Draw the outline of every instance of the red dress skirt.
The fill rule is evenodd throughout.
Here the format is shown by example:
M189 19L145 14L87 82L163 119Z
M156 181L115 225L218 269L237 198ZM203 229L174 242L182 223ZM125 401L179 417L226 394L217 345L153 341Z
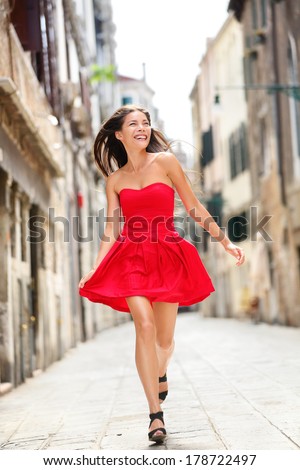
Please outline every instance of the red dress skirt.
M209 296L215 289L209 276L194 245L180 236L174 226L174 200L175 192L173 188L165 183L157 182L140 189L134 189L124 188L120 193L120 203L125 222L121 233L92 276L79 291L80 295L85 297L93 302L105 304L118 311L131 312L125 298L131 296L145 296L152 302L164 302L179 303L179 307L197 303Z

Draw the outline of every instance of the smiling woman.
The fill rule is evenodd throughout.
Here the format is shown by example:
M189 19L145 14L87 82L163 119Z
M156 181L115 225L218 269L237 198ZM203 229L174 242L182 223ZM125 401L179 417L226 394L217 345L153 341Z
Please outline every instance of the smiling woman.
M94 151L95 161L100 170L106 177L119 167L123 167L128 162L127 154L123 142L129 127L132 133L135 134L136 140L145 139L146 147L148 152L166 151L169 147L168 141L159 130L151 128L151 118L148 111L132 105L126 105L115 112L113 118L109 119L104 123L97 136L94 143ZM138 118L142 121L140 125Z
M94 151L96 163L106 178L107 218L104 234L94 268L79 282L79 293L93 302L103 303L117 310L130 313L134 321L136 333L136 365L149 404L150 422L148 437L150 441L161 442L167 437L161 404L168 395L167 367L174 348L175 324L179 306L193 305L205 299L214 291L214 287L195 247L179 235L174 226L174 196L177 191L188 213L215 238L224 246L225 250L236 258L238 266L245 260L242 250L231 243L195 196L180 164L174 155L168 151L168 142L162 133L152 128L149 111L136 106L122 106L102 126L95 140ZM126 220L121 231L121 212Z

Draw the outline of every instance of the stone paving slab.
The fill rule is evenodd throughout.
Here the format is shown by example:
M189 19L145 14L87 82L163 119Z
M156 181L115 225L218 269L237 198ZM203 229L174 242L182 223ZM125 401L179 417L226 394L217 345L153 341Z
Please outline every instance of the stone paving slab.
M41 374L0 398L0 449L55 450L86 450L90 449L131 450L199 450L203 449L236 450L300 450L300 329L226 319L203 318L199 313L180 313L178 317L176 332L176 349L168 373L170 391L164 407L168 438L162 446L148 444L147 436L149 419L146 400L136 372L134 360L134 329L132 321L104 331L94 339L75 348Z

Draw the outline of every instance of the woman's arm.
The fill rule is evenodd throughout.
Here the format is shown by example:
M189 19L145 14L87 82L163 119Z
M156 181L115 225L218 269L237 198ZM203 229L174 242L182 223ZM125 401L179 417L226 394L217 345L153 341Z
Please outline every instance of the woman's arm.
M209 232L211 236L222 244L226 251L237 259L237 265L241 265L245 261L245 256L242 249L232 243L214 220L212 216L200 202L194 193L178 160L173 154L165 153L161 159L162 164L166 171L168 176L172 181L189 215L202 227Z
M96 270L117 239L120 234L121 220L121 212L120 207L119 198L118 194L114 191L114 180L111 175L107 178L106 183L106 188L107 208L105 226L104 232L101 238L101 242L100 247L93 269Z
M104 258L110 250L116 241L120 233L121 223L121 213L119 199L118 195L114 189L114 180L110 174L106 181L106 192L107 206L105 226L104 232L102 236L99 250L93 267L87 275L80 280L79 287L83 287L89 278L90 279Z

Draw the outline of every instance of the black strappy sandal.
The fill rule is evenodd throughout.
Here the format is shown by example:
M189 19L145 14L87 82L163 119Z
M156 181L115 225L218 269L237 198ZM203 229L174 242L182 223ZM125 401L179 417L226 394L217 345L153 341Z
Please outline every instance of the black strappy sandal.
M161 392L159 392L159 400L161 400L161 403L165 400L168 394L168 390ZM167 375L165 372L164 376L160 377L159 378L159 383L167 382Z
M160 427L153 430L148 433L149 441L153 441L159 443L159 442L163 442L167 435L166 430L164 427ZM149 427L150 427L153 421L157 419L159 419L163 424L164 426L163 411L160 411L156 413L152 413L149 415L150 421ZM156 431L160 431L164 434L155 435Z

